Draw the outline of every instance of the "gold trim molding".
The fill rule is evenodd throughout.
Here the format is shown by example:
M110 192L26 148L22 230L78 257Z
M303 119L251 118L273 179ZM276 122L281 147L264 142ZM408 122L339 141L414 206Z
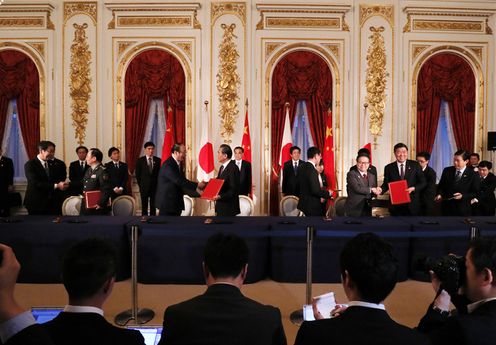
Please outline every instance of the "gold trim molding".
M221 16L225 14L234 14L240 18L244 27L246 24L246 3L242 2L211 2L211 20L212 26L216 20Z
M364 23L370 18L374 16L381 16L388 21L389 25L394 29L394 6L392 5L383 6L377 5L364 5L360 4L360 27L363 27Z
M413 31L441 31L462 32L485 33L484 28L484 22L480 21L463 21L441 20L426 20L414 19L412 25Z
M341 18L323 18L311 17L307 18L289 17L265 17L265 28L301 28L324 29L322 30L330 29L337 30L341 29Z
M125 50L129 47L136 43L136 41L119 41L118 44L118 55L119 59L120 57Z
M169 16L163 15L165 16L119 16L117 19L117 25L120 27L192 27L192 20L190 16Z
M25 42L33 48L39 53L43 60L45 60L45 42Z
M174 41L172 43L179 47L186 55L189 59L191 62L192 58L192 42Z
M283 42L266 42L265 45L265 61L269 60L268 59L275 49L284 44Z
M83 14L89 16L92 20L94 25L97 26L97 2L64 2L64 26L68 20L74 16L79 14Z
M413 53L412 52L413 59L416 59L423 51L429 47L429 45L412 45Z
M12 27L27 28L31 28L38 27L52 30L56 29L50 17L51 13L54 9L53 5L47 3L45 4L2 4L0 7L0 29L6 28L11 29ZM26 15L27 12L30 15ZM5 16L1 15L5 14Z
M472 51L473 51L476 56L478 57L479 61L483 62L482 61L483 57L483 53L484 47L480 46L470 46L466 48L468 48Z
M43 16L27 16L25 17L0 17L0 28L11 28L15 27L20 28L46 28L45 19Z
M322 44L322 46L330 50L331 52L334 56L337 62L340 63L340 45L338 44L325 43L327 44Z

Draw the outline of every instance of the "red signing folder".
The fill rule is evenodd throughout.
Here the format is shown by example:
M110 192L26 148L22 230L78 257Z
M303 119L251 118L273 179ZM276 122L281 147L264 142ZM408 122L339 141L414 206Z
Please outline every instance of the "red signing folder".
M391 204L394 205L409 203L411 202L410 195L407 190L408 188L407 181L405 180L401 180L397 181L388 183L389 188L390 192L390 196Z
M85 204L87 209L95 209L98 204L100 200L102 194L100 190L95 190L91 191L86 191L84 194ZM110 206L110 199L108 201L108 205L106 206Z
M201 196L201 199L213 200L214 197L219 194L219 193L224 182L224 180L222 179L210 179L206 187Z

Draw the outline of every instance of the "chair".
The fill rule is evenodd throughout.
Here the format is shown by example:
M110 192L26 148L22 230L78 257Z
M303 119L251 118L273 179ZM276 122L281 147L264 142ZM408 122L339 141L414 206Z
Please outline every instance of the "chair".
M337 198L336 199L334 203L334 207L336 215L337 216L345 216L345 206L344 208L347 198L348 197L342 196L341 196Z
M250 197L243 195L239 195L240 214L237 215L240 216L250 216L253 214L254 206L252 199Z
M63 201L62 208L62 215L65 216L79 216L80 214L81 204L82 200L81 196L71 196L67 198Z
M195 200L191 197L187 195L185 195L183 196L185 208L181 213L180 216L193 216L195 204Z
M297 208L298 203L299 199L298 197L291 195L287 195L282 198L280 202L280 215L285 216L303 216L303 213L299 210Z
M113 216L134 216L136 211L136 203L134 199L130 196L126 195L122 195L114 199L112 203L112 210L111 212Z

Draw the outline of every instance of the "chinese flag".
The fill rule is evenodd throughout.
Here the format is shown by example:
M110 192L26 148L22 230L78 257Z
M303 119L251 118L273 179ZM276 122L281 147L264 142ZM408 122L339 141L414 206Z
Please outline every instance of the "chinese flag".
M325 142L324 147L323 158L325 166L324 172L327 178L330 185L330 190L336 190L337 185L335 175L335 168L334 155L333 140L332 117L332 112L330 108L327 114L326 123ZM334 192L332 196L336 197L336 192Z
M244 150L244 152L243 159L251 163L252 162L251 155L251 140L249 128L248 115L248 109L246 109L244 128L241 146Z
M162 148L162 158L161 163L163 164L165 160L169 158L171 155L171 149L174 144L174 134L172 124L172 109L169 104L167 111L166 125L166 129Z

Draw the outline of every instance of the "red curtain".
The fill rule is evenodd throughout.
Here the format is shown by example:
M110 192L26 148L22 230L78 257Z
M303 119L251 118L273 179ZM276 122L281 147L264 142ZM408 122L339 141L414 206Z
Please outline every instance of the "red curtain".
M424 151L431 152L434 143L440 112L441 101L446 101L449 106L452 125L457 147L472 152L474 147L475 113L475 79L474 74L468 63L461 57L455 54L447 53L441 53L432 57L423 65L418 78L417 89L417 152Z
M324 148L327 109L332 99L332 74L326 62L316 54L308 51L298 51L286 55L275 67L272 78L272 107L271 124L271 155L272 169L270 185L270 213L275 216L279 209L278 205L279 199L278 186L279 176L282 172L279 160L285 115L285 103L288 102L290 106L290 121L293 122L296 111L296 105L298 101L306 101L310 129L315 145L320 148Z
M37 144L40 139L39 100L39 76L38 71L33 61L24 53L14 50L5 50L0 52L0 138L3 138L5 127L7 107L10 100L16 99L17 103L18 117L28 157L34 157L37 153Z
M172 106L173 122L176 142L184 142L185 132L185 78L183 69L178 60L173 56L165 51L157 49L151 49L140 54L132 60L126 72L125 83L125 116L126 126L125 131L126 157L130 173L134 171L136 161L141 153L148 117L150 101L156 98L164 99L165 113L168 106ZM158 146L163 143L154 143Z

